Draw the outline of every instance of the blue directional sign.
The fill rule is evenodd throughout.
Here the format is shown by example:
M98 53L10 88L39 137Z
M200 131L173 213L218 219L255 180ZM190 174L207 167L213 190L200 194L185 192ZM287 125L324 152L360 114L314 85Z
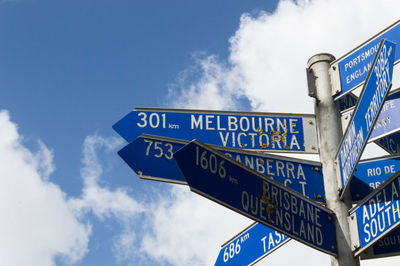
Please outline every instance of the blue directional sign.
M288 237L259 223L253 223L252 225L240 233L234 238L222 246L216 262L214 266L233 265L252 265L279 248L290 240Z
M325 196L323 182L321 163L310 161L268 154L259 153L237 149L214 146L214 148L237 161L278 182L316 201L325 202ZM141 135L141 136L120 150L118 153L125 162L137 173L140 178L182 184L186 184L186 181L172 157L173 154L189 142L186 141L149 135Z
M367 259L371 259L385 257L396 256L400 255L400 227L398 227L383 237L381 238L374 244L361 253L360 258L364 260Z
M389 94L384 104L380 113L377 121L371 134L369 141L373 141L396 132L400 130L400 89L394 93Z
M375 141L375 143L389 153L392 154L400 153L400 132L396 132L384 137L379 139Z
M335 216L330 210L273 180L266 177L208 146L197 141L192 141L174 154L174 158L187 181L192 191L204 196L247 217L265 225L323 252L337 256L337 247L334 223Z
M400 154L395 156L388 156L360 161L354 174L351 180L350 184L350 188L353 202L359 201L369 194L378 187L400 169Z
M357 234L351 236L354 255L357 256L363 252L367 248L381 239L391 231L400 225L400 171L395 174L383 184L355 207L349 211L349 224L351 228L350 231Z
M114 130L124 138L129 143L143 133L147 134L180 139L189 141L196 138L206 143L226 147L267 151L286 152L318 153L318 147L315 120L315 115L282 114L214 111L136 108L113 126Z
M382 39L386 39L395 43L400 43L400 21L397 22L354 49L342 57L332 63L330 71L332 76L333 84L337 84L339 86L332 88L334 89L335 99L343 96L355 88L363 84L366 79L374 58L379 49L379 44ZM395 58L395 63L398 63L400 58L400 51L396 49Z
M364 149L370 134L375 124L377 118L391 86L393 67L395 44L384 39L380 45L363 89L341 143L340 147L336 156L338 165L339 180L344 193L347 186Z

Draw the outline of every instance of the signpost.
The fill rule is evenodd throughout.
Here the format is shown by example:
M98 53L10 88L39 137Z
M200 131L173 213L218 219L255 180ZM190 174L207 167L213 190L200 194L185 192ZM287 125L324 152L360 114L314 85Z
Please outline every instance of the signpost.
M360 161L355 172L351 181L350 187L353 203L361 200L375 189L376 189L384 182L400 169L400 154L395 156L388 156L376 158Z
M113 126L114 130L124 138L129 143L143 133L185 140L190 141L196 138L206 143L226 147L264 151L287 152L318 153L318 147L315 120L315 115L297 114L284 114L241 112L210 111L192 110L136 108Z
M310 246L333 256L337 255L336 237L334 223L335 216L332 211L314 202L294 191L268 178L209 147L197 141L193 141L174 154L174 158L187 181L191 190L237 212Z
M349 212L349 223L354 234L352 237L352 245L354 248L354 254L356 257L369 247L381 239L400 224L400 171L399 171L389 179Z
M332 81L332 95L336 95L335 100L343 96L357 87L363 84L366 79L374 57L377 53L380 41L384 39L391 41L395 43L400 43L400 21L398 21L371 38L345 55L332 63L330 71ZM400 52L397 47L394 60L396 65L400 58Z
M118 122L112 128L129 143L117 153L141 178L180 184L189 185L191 190L247 217L256 222L221 247L216 265L243 265L254 264L293 238L307 245L332 256L332 265L345 266L359 266L359 256L363 259L400 255L400 154L359 161L367 142L373 141L391 154L400 153L400 90L393 92L388 96L392 81L394 63L400 62L400 52L395 52L400 36L400 20L335 62L331 54L316 54L307 61L307 77L310 96L315 98L315 115L194 110L149 108L136 108ZM264 152L319 153L320 163L267 154ZM359 99L350 92L361 84L364 84ZM338 114L343 113L342 126L345 132L342 137ZM349 211L351 203L360 203ZM352 201L346 191L350 186Z
M389 91L391 84L393 68L395 44L386 40L382 40L375 58L363 89L347 129L342 140L340 147L336 156L337 160L338 170L340 178L339 182L344 193L357 164L365 147L369 136L373 128L384 101Z
M215 266L230 265L252 265L256 263L279 248L290 240L288 237L259 223L253 223L253 224L241 232L231 240L222 246L220 252L216 261Z

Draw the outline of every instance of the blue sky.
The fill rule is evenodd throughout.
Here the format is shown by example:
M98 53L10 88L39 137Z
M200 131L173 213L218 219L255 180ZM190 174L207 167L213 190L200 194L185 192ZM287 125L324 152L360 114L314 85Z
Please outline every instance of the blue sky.
M1 177L0 201L3 219L0 223L0 246L7 247L0 255L0 265L18 265L28 262L32 265L183 265L202 265L214 262L220 245L252 222L189 192L186 187L140 180L116 154L125 142L111 129L112 125L135 107L175 107L309 113L313 111L312 101L307 95L304 69L308 58L319 52L329 52L339 56L397 20L396 1L332 1L260 1L101 1L0 0L0 159ZM329 261L329 257L296 243L290 243L260 263L292 263L286 254L295 249L299 258L315 257L315 266ZM374 15L379 18L372 26L369 19ZM358 29L353 32L348 29L350 22ZM336 20L324 20L333 13ZM377 265L370 261L361 265Z

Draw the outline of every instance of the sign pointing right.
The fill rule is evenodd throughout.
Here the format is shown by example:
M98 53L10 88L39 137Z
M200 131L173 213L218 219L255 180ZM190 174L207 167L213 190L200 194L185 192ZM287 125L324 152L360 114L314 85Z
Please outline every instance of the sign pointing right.
M382 40L376 56L372 65L365 84L352 116L348 127L343 137L340 147L336 156L339 176L340 176L339 183L342 189L342 197L346 189L353 174L373 128L391 86L395 48L395 44L386 40Z
M395 23L362 44L342 57L332 63L330 71L333 84L332 89L335 96L335 100L345 95L357 87L364 83L366 79L375 54L379 54L379 44L382 39L386 39L393 42L398 43L400 40L400 20ZM395 64L400 61L400 53L396 50Z
M357 234L351 236L352 241L352 245L355 249L353 254L356 256L363 252L367 248L376 242L394 229L400 224L400 170L388 180L356 206L349 212L349 224L352 230L350 231Z

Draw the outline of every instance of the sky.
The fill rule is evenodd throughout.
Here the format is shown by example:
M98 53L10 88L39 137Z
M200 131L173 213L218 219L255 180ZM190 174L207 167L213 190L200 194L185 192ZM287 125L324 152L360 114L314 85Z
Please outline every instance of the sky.
M0 265L209 265L215 262L221 245L250 224L250 220L191 192L186 186L141 180L116 154L126 144L110 127L135 107L169 107L295 113L313 113L313 100L308 96L305 69L308 58L324 51L339 57L399 19L400 3L396 0L234 1L197 1L177 0L165 1L87 0L83 1L17 0L0 0L0 167ZM295 241L291 241L257 265L330 265L329 256ZM400 259L396 257L361 262L361 265L399 265ZM393 88L400 87L396 79Z

